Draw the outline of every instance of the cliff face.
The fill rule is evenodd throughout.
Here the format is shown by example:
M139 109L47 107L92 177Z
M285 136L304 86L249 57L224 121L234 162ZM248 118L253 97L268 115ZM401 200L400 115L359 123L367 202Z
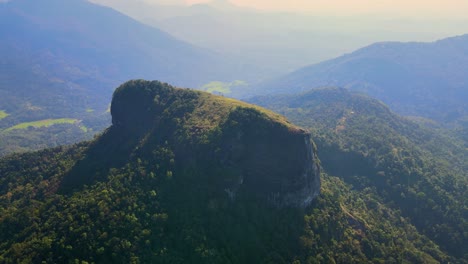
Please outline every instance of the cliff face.
M315 197L319 195L320 191L320 168L317 162L318 160L316 153L315 147L313 147L311 143L310 134L308 134L303 137L305 147L306 155L304 156L303 167L302 166L303 171L299 178L291 185L285 185L292 187L287 189L288 191L284 194L284 198L282 199L282 203L288 205L299 207L305 207L309 205Z
M291 124L283 117L258 107L233 100L185 89L179 89L157 82L131 81L121 86L114 95L111 109L113 118L112 130L122 132L115 134L128 135L138 135L138 146L127 150L133 152L137 149L140 154L135 155L144 156L162 144L168 144L174 152L176 165L174 179L192 181L186 174L187 170L198 172L200 179L193 184L222 193L232 200L246 196L265 200L277 206L306 207L319 193L320 187L319 168L315 151L310 140L310 133Z
M265 119L257 110L247 108L234 110L225 123L221 127L222 135L218 145L222 148L214 158L219 165L230 171L237 171L234 175L224 178L224 189L230 195L231 199L235 199L237 193L246 193L268 201L279 207L286 206L305 207L318 195L320 188L319 169L315 152L310 141L310 135L307 131L295 128L291 129Z

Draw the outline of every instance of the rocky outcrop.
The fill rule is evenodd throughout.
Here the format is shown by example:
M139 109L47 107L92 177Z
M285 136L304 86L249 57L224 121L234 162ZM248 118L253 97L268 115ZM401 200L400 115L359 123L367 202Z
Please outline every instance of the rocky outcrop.
M315 147L313 147L311 142L310 135L308 134L304 136L304 142L306 153L303 163L303 173L299 175L296 185L291 188L283 194L283 198L279 200L279 205L288 205L298 207L306 207L312 202L314 198L318 196L320 192L320 167L318 164L318 156L317 158Z
M264 200L278 207L307 207L320 192L320 172L315 151L308 132L288 122L284 117L256 106L229 99L200 92L176 88L158 82L132 81L121 86L114 95L111 109L113 118L113 130L123 130L142 137L142 140L134 140L141 143L138 148L141 153L149 153L164 141L174 152L177 166L174 178L181 181L191 181L193 176L187 175L186 171L195 171L203 176L193 183L228 196L233 202L241 196ZM145 156L136 153L134 156Z
M226 193L234 200L237 194L245 194L266 200L278 207L290 206L295 207L307 207L320 191L320 172L315 151L308 132L296 127L292 129L276 122L272 122L255 109L235 109L222 127L223 135L219 145L223 148L215 159L229 171L236 171L237 175L224 178Z

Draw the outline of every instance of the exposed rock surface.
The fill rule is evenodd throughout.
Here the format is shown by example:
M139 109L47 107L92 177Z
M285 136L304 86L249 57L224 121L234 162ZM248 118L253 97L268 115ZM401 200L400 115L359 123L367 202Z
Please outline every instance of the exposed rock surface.
M256 106L225 98L191 90L175 88L159 82L131 81L123 85L115 92L111 108L113 124L110 130L118 136L138 136L138 146L133 146L125 151L148 153L164 142L173 150L177 166L175 178L189 177L183 173L188 170L196 171L203 175L196 185L209 185L229 196L233 200L242 195L264 199L279 207L287 206L298 207L305 207L320 193L320 172L315 151L308 132L291 124L282 116Z

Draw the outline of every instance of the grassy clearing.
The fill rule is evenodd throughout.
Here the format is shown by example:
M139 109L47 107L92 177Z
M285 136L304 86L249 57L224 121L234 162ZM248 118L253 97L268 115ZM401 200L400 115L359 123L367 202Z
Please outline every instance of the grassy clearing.
M5 132L6 132L18 129L26 129L29 127L33 127L37 128L42 127L48 127L57 124L74 124L79 121L76 119L64 118L60 118L62 119L49 119L30 122L21 123L14 126L6 129Z
M9 117L9 114L2 110L0 112L0 120L7 117L8 115Z
M201 89L207 92L211 93L215 93L230 94L231 92L230 85L226 83L215 81L213 82L211 82L203 86Z
M238 88L242 86L246 86L248 84L243 81L237 80L236 81L229 83L222 82L218 81L214 81L207 84L201 87L201 90L211 93L228 95L228 94L232 93L232 89Z
M88 132L88 128L86 126L80 125L79 128L85 133L87 133Z

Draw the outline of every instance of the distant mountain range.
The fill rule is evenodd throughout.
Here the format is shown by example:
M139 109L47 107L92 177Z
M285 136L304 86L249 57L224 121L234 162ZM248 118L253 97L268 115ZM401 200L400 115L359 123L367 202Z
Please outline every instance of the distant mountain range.
M419 116L447 124L459 122L466 125L468 120L468 75L466 71L468 67L468 35L464 35L429 43L407 43L389 42L377 43L334 59L303 68L285 76L270 81L263 85L257 90L257 94L291 94L305 91L311 88L323 86L338 86L365 93L381 100L399 113L406 115Z
M102 120L96 124L95 119L109 118L106 112L112 92L117 85L126 80L135 78L160 79L182 86L198 87L213 80L228 81L235 80L237 73L248 69L236 66L218 54L183 42L158 29L140 23L110 8L101 6L82 0L14 0L6 3L0 3L0 38L0 111L4 113L0 119L0 137L6 136L1 131L23 123L51 119L69 118L89 122L85 126L98 130L103 129ZM0 150L2 154L2 146L7 140L2 140Z
M258 10L235 5L235 1L221 0L206 1L190 6L180 4L181 1L109 0L92 0L91 1L112 7L147 24L155 26L183 40L196 45L232 55L246 64L255 65L255 78L260 81L298 69L312 63L316 63L336 57L376 42L391 40L406 41L431 41L468 32L467 18L435 18L427 16L423 18L412 17L408 18L382 15L335 15L319 12L290 13L286 12Z

